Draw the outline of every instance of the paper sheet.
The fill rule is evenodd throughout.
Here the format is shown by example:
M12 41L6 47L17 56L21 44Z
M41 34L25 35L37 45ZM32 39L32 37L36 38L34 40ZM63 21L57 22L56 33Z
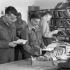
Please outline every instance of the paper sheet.
M13 41L13 43L20 44L24 44L29 40L18 39L17 41Z

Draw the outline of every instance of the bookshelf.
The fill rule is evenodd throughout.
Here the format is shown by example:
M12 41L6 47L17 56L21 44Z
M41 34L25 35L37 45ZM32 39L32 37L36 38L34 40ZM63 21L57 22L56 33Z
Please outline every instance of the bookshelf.
M52 10L53 14L53 16L50 27L52 28L53 26L55 30L56 29L60 30L62 31L58 33L57 38L61 38L59 39L63 38L62 39L64 38L64 40L69 41L70 41L70 17L67 12L66 9L63 9L59 10ZM60 36L60 34L61 34L61 35Z

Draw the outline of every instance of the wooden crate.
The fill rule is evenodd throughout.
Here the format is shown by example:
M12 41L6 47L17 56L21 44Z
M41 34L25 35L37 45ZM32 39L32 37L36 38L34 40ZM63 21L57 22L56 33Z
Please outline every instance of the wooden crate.
M53 61L39 61L36 59L32 59L31 63L33 67L34 66L43 66L50 67L55 66Z

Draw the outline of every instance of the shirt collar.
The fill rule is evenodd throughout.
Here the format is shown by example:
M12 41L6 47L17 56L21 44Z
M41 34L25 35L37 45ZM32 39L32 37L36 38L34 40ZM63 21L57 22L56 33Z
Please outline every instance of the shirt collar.
M31 22L28 23L29 29L30 30L34 29L36 28L29 23Z

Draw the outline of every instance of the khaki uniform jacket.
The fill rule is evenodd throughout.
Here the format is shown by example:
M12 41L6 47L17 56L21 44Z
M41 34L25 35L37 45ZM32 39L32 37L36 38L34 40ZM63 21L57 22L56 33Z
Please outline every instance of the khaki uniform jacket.
M22 37L24 35L24 37L25 35L28 41L25 45L26 45L24 48L29 54L34 55L35 55L35 52L39 52L40 54L40 48L43 48L44 46L43 40L42 39L42 35L41 28L39 26L38 29L35 29L35 32L32 28L30 31L29 26L28 26L24 29L26 30L22 33ZM25 32L26 33L24 33L24 32Z
M19 38L21 38L21 34L23 30L24 30L27 25L26 21L25 21L21 19L19 21L18 19L15 23L16 29L16 33ZM25 38L24 37L24 39L25 39Z
M3 20L3 17L1 17L0 20L0 63L2 63L9 62L14 60L14 49L10 47L9 46L9 42L11 42L15 40L16 40L16 29L14 24L10 25L6 25L8 24Z

